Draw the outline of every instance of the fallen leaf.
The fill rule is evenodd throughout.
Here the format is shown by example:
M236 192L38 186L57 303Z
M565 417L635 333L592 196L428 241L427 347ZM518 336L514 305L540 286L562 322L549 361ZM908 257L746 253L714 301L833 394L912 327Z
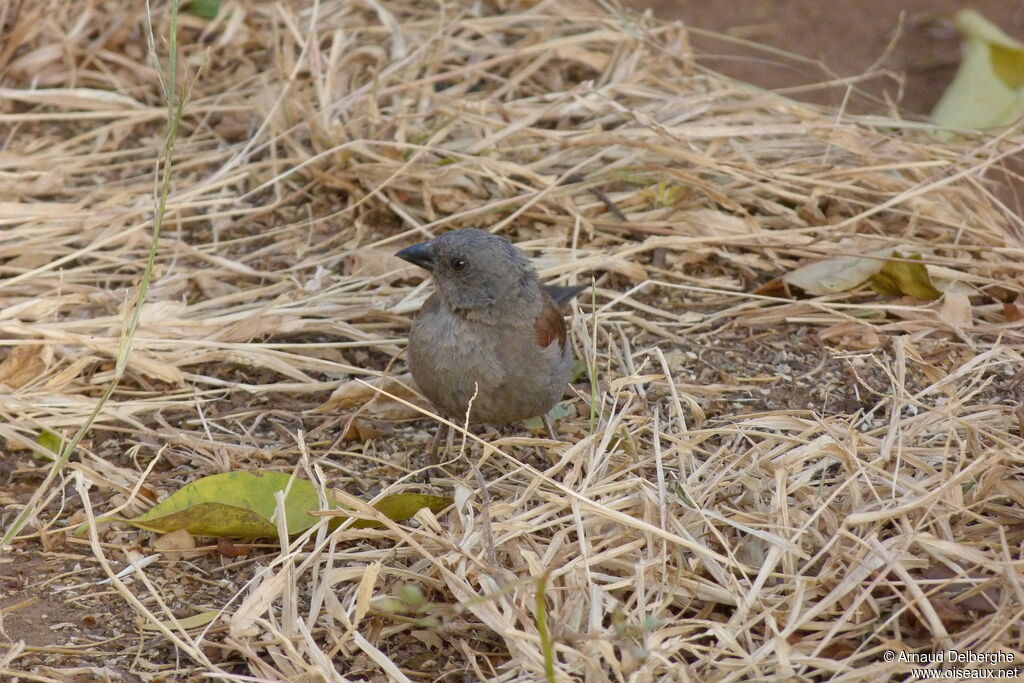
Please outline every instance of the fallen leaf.
M317 492L310 482L279 472L254 472L238 471L208 476L189 483L140 516L133 519L104 518L104 521L122 521L141 528L164 533L179 529L185 529L197 536L224 536L253 538L277 536L277 527L272 521L276 511L276 492L287 491L284 502L287 532L292 536L314 525L317 519L307 513L319 508Z
M107 90L88 88L20 88L14 89L0 88L0 100L17 101L76 110L107 111L114 109L124 109L139 110L144 109L146 105L124 94Z
M968 329L973 327L973 310L968 294L947 292L943 296L943 300L937 311L940 318L954 329Z
M871 283L874 290L881 294L889 296L901 296L905 295L926 300L936 300L943 295L932 283L925 265L921 261L921 254L915 254L905 258L898 252L894 252L893 257L900 260L890 260L886 262L880 271L871 277Z
M30 251L21 254L5 262L4 266L9 272L26 271L33 270L47 264L52 260L52 256L44 251Z
M568 402L559 402L548 411L547 415L553 423L566 417L573 414L574 411ZM522 423L523 427L530 430L539 430L545 428L543 420L540 416L526 419Z
M975 10L964 9L956 14L954 23L964 37L963 57L955 77L932 112L932 119L938 125L951 128L992 130L1010 125L1024 113L1024 44L1010 37Z
M343 436L343 439L350 441L356 440L363 443L393 433L393 428L389 425L385 423L367 421L358 418L353 420Z
M991 614L997 611L1000 600L1000 591L994 581L983 572L968 570L964 576L955 572L944 564L936 563L928 566L923 573L923 577L931 582L945 581L941 586L941 594L932 598L933 606L936 599L945 599L951 601L957 610L967 610L979 612L983 614Z
M777 277L759 286L753 293L760 296L767 296L783 298L789 298L790 296L784 277Z
M428 404L410 388L415 385L409 372L399 376L385 378L375 378L367 382L352 380L339 385L324 404L317 408L318 412L338 413L358 407L365 409L363 414L392 420L408 419L419 416L420 412L375 390L375 386L410 403L429 409Z
M648 279L648 274L646 269L641 265L623 258L614 256L611 256L601 261L597 269L613 272L626 278L635 283L643 282Z
M171 560L178 560L202 555L203 551L196 551L196 544L195 537L185 529L177 529L157 537L153 542L153 549L161 553Z
M139 517L132 519L105 517L97 521L124 522L144 529L165 533L183 529L196 536L259 538L276 537L278 528L273 521L277 506L277 492L286 492L284 502L285 524L289 535L295 535L313 526L318 519L309 513L320 509L318 492L311 482L279 472L257 472L237 471L208 476L189 483ZM405 521L423 506L439 512L450 504L450 498L405 493L386 496L372 506L394 521ZM373 520L360 519L353 522L354 528L376 528L381 525ZM347 517L335 516L331 521L332 528L342 523Z
M443 649L445 643L437 633L436 630L411 630L409 635L419 641L430 650L439 651Z
M948 598L936 597L932 597L930 601L940 621L947 631L952 632L959 630L959 627L972 621L971 617L964 608Z
M1018 322L1024 318L1024 306L1019 298L1016 302L1003 303L1003 310L1004 316L1007 322Z
M144 631L160 631L162 626L171 630L176 630L183 629L187 630L200 628L205 626L214 620L219 614L218 610L208 610L188 617L163 621L158 624L149 622L142 624L141 629Z
M62 441L59 435L49 430L43 430L35 440L36 445L42 448L33 451L33 456L39 459L52 460L56 460L62 446Z
M785 283L795 286L812 295L824 295L848 291L860 285L883 269L888 262L884 260L893 253L891 247L871 252L863 257L841 257L814 262L787 273L782 279Z
M217 551L221 556L229 558L234 558L247 556L249 552L248 548L241 547L233 543L230 539L220 536L217 540Z
M843 660L855 653L859 649L860 645L855 641L840 638L831 640L819 651L818 656L835 660Z
M78 204L54 202L15 202L1 201L0 206L0 220L6 220L10 219L21 220L64 217L75 213L81 208ZM8 91L0 89L1 94Z
M401 521L411 518L418 511L423 508L428 508L436 514L451 504L451 498L423 494L409 493L401 493L386 496L372 506L391 521ZM356 519L350 527L358 529L376 529L385 528L384 524L375 520L367 519ZM338 525L346 518L337 518Z
M855 350L866 350L875 349L880 346L880 340L877 330L872 326L865 323L855 322L840 322L818 331L816 335L820 341L838 349Z
M5 385L13 389L21 388L43 374L46 368L47 364L44 354L48 353L46 346L37 344L17 345L0 364L0 385Z

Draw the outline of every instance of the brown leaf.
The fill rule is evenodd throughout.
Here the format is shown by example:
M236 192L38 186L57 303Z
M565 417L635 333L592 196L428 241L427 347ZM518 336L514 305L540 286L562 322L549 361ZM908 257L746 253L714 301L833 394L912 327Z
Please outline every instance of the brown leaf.
M943 295L943 300L937 311L940 319L955 329L968 329L973 327L973 310L968 294L948 291Z
M820 341L838 349L859 350L877 349L880 345L880 338L875 328L868 324L857 322L841 322L820 330L816 335Z
M352 441L357 440L364 443L371 440L379 438L388 434L393 433L393 428L389 425L385 423L375 422L354 418L343 436L344 440Z
M785 281L782 277L777 277L759 286L753 293L757 295L790 298L790 294Z
M967 571L963 577L942 564L933 564L924 570L923 577L932 582L939 580L946 581L942 586L941 594L932 598L932 603L944 625L946 620L956 618L951 612L944 616L937 606L938 601L944 600L952 604L953 609L961 612L974 611L984 614L993 614L1000 600L1000 590L992 584L988 575L978 571Z
M219 537L217 540L217 550L220 555L229 558L234 558L247 556L249 552L249 548L238 546L226 537Z
M1007 303L1003 303L1003 310L1004 316L1007 322L1018 322L1024 318L1024 306L1019 298L1017 301Z
M426 402L409 388L413 383L410 372L397 377L387 378L385 382L378 378L369 382L372 386L353 380L341 384L318 410L320 412L343 412L350 409L365 406L366 414L385 419L407 419L421 414L417 411L376 391L373 387L378 387L391 394L417 405L427 406Z
M954 602L950 598L937 597L931 598L931 603L940 621L946 630L950 632L955 632L964 624L972 621L970 616L963 607Z
M835 660L841 660L845 659L857 651L859 645L854 641L847 639L836 639L829 641L819 653L819 656Z
M194 536L186 530L182 528L170 532L157 537L153 542L153 548L171 560L176 560L201 555L202 553L196 550L196 544Z
M22 387L43 374L47 364L44 356L47 352L47 347L43 345L30 344L16 346L0 364L0 383L14 389Z

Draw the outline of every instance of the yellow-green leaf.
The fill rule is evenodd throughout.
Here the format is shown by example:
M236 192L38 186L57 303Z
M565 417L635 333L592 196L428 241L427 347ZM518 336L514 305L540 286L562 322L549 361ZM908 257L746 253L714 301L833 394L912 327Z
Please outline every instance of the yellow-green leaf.
M318 508L317 490L309 481L291 477L286 473L238 471L208 476L188 484L139 517L124 521L139 527L164 533L183 528L194 535L256 538L276 535L276 525L271 522L276 509L276 492L287 490L284 505L288 534L296 534L314 525L317 519L307 513Z
M547 413L548 418L554 422L564 418L571 414L572 410L567 402L558 402ZM532 417L523 421L523 426L528 429L540 429L544 427L544 423L542 417ZM587 366L583 364L584 372Z
M932 119L940 126L969 129L997 129L1011 124L1024 113L1024 43L1015 40L974 10L962 10L955 16L955 24L964 37L963 58L957 73L932 113Z
M61 450L61 437L54 432L49 430L44 430L35 438L35 443L42 448L33 451L33 457L39 459L51 460L55 459Z
M255 511L240 507L210 502L197 504L149 519L142 517L131 519L108 518L102 521L116 521L127 522L135 526L160 533L166 533L180 529L184 529L196 536L252 538L271 537L277 535L276 526L268 519ZM289 533L298 533L304 529L289 529Z
M214 475L191 482L142 515L133 519L106 517L99 521L118 521L161 533L184 529L197 536L253 538L275 537L278 531L272 520L276 510L276 492L287 491L284 506L288 535L294 535L311 528L318 520L309 512L319 510L319 499L313 483L278 472L257 473L240 471ZM403 521L413 516L420 508L426 507L437 513L452 503L450 498L408 493L385 496L373 506L393 521ZM379 522L368 520L355 520L354 528L380 528ZM331 522L332 529L348 518L336 517Z
M891 260L886 263L879 273L871 277L871 283L874 290L880 294L892 296L901 296L905 295L927 300L935 300L941 297L942 293L934 286L928 274L926 266L920 261L922 255L916 254L901 260ZM898 259L903 258L897 251L893 256Z
M140 628L144 631L160 631L160 625L172 630L188 630L202 627L214 620L219 614L218 610L208 610L188 617L163 621L159 625L151 622L144 623Z
M386 496L372 506L393 521L403 521L412 517L421 508L427 508L436 514L450 505L452 501L447 497L442 497L423 494L407 493L402 493ZM354 520L352 528L384 528L384 525L374 520L364 519ZM345 520L339 518L338 523Z

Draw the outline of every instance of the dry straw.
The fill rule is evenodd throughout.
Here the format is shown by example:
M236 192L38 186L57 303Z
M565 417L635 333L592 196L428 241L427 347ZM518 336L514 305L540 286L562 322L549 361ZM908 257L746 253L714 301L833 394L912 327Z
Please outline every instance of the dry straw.
M1008 160L1022 149L1020 131L957 143L940 143L922 123L820 110L722 78L694 63L685 28L586 3L226 2L214 22L181 16L179 82L195 82L181 121L164 231L125 375L60 478L39 493L42 510L6 551L0 675L32 679L208 674L224 680L432 680L445 671L470 680L901 680L910 667L884 654L952 648L1022 657L1024 491L1020 404L1024 228L992 178L1018 180ZM0 6L5 39L0 48L0 425L6 530L47 469L28 452L44 429L67 436L80 428L114 377L116 352L150 248L166 109L156 67L146 59L146 8L133 1L53 1ZM453 510L377 531L324 528L235 560L213 553L146 564L145 533L121 529L60 541L56 528L122 506L136 510L193 478L231 469L292 471L355 498L424 487L412 479L433 425L403 375L406 323L429 289L389 254L425 234L480 225L522 243L548 279L595 284L573 319L574 344L584 366L556 445L523 429L459 439L433 485L457 500ZM921 255L947 296L938 303L887 299L867 290L798 300L764 284L804 263L889 246ZM32 630L26 606L41 599L66 630ZM173 621L212 609L221 617L191 630ZM168 35L168 6L153 6L154 35ZM98 628L74 619L99 614Z

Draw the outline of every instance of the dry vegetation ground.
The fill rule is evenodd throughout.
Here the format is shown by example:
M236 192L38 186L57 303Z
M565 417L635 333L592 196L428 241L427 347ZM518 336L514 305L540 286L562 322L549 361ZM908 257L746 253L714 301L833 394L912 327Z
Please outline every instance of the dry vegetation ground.
M885 660L885 651L931 652L948 647L1024 658L1024 454L1021 431L1024 265L1021 221L1000 204L991 178L1024 141L1019 128L994 138L941 143L925 126L893 118L841 116L729 81L693 62L685 29L579 2L511 3L500 12L487 3L227 1L217 21L182 16L179 73L192 86L176 147L167 221L125 376L59 477L45 485L50 464L30 450L44 429L70 437L114 378L116 349L149 252L166 111L157 72L146 55L146 8L136 0L48 2L0 5L0 140L0 500L4 530L37 492L39 514L0 555L0 677L32 681L245 680L536 680L544 677L543 622L549 627L558 680L902 680L910 666ZM435 421L356 382L403 374L406 325L430 287L388 254L424 235L481 225L521 243L550 281L595 283L573 316L573 341L585 367L568 397L557 444L525 429L477 433L428 485L414 480ZM289 544L209 545L183 557L156 551L151 533L107 527L91 540L62 530L93 514L138 512L190 480L228 470L281 470L366 499L385 492L425 489L456 497L454 508L381 531L320 529ZM935 280L954 294L938 302L882 297L866 287L833 296L803 297L768 284L803 263L891 245L922 254ZM220 616L196 628L178 628L172 620L212 611ZM168 6L152 7L154 34L168 35ZM121 580L112 573L150 556L156 560Z

